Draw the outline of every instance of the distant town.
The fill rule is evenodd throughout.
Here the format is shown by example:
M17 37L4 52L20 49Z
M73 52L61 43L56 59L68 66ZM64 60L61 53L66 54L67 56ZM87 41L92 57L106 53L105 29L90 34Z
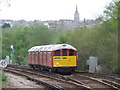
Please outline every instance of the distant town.
M86 27L84 26L89 27L93 27L94 25L98 25L101 23L91 19L85 19L82 21L80 20L79 13L77 8L77 4L76 7L74 15L74 20L68 19L53 20L42 21L40 20L29 21L23 20L16 20L18 21L13 20L1 19L0 22L0 28L4 28L5 24L7 27L7 28L11 27L15 25L20 25L25 27L29 27L36 23L47 26L49 29L54 30L75 30L81 27Z

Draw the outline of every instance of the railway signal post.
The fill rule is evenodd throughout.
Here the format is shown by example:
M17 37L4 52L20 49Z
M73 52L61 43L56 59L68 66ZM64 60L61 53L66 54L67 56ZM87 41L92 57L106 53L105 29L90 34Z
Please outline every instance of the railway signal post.
M3 68L7 67L7 61L5 60L0 60L0 90L2 89L2 76Z

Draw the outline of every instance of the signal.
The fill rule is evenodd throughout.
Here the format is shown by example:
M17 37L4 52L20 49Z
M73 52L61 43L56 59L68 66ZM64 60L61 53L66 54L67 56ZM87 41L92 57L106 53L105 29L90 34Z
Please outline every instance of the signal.
M7 61L5 60L0 60L0 67L3 68L7 67Z

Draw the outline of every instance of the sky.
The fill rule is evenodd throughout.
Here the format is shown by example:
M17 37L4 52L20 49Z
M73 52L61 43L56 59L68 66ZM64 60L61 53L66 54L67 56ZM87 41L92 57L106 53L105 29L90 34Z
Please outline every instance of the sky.
M51 20L68 19L74 20L74 15L76 7L77 4L78 11L80 16L80 20L87 19L94 19L96 18L103 13L103 10L105 10L105 6L109 4L108 3L112 1L113 0L8 0L6 1L10 1L10 8L8 4L6 4L5 0L1 0L3 1L0 6L1 11L0 12L0 19L4 19L19 20L23 20L21 19L28 20L42 20L40 21Z

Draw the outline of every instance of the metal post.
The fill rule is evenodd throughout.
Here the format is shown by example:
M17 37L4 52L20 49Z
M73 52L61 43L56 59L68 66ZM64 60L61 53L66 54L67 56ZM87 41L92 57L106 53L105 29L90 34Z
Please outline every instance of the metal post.
M0 61L2 58L2 28L0 28ZM0 70L0 90L2 89L2 72L3 72L1 67ZM0 21L0 24L2 24L2 21Z
M0 61L2 58L2 28L0 28ZM2 89L2 72L3 72L1 67L0 70L0 90ZM0 23L1 25L1 21Z
M10 47L11 53L10 57L11 55L11 60L9 61L13 61L14 51L14 46L12 45ZM10 62L9 62L10 64L12 63Z
M2 28L0 28L0 61L2 58ZM1 0L0 3L0 5L3 3L7 5L9 8L10 6L10 1L12 0ZM2 89L2 72L3 72L1 67L0 70L0 90ZM1 20L0 23L1 24L3 24ZM0 7L0 12L2 10ZM5 1L7 2L4 2Z

